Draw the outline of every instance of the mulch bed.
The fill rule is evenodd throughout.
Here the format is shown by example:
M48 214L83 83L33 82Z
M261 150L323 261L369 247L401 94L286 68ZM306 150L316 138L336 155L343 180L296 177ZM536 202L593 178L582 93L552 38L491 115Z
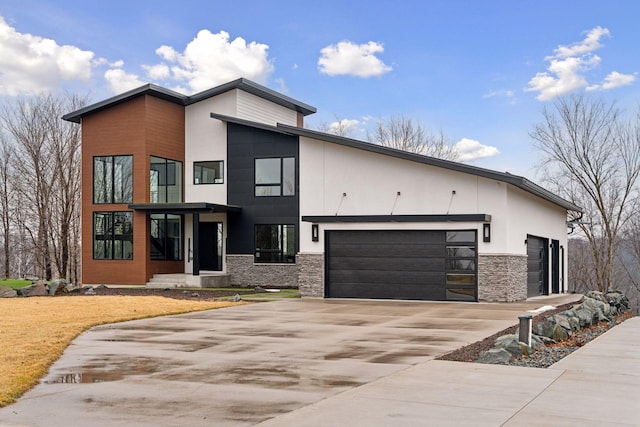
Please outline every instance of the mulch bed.
M634 315L626 313L613 317L611 322L602 321L597 325L574 332L571 338L564 342L545 345L543 349L539 349L530 357L524 357L510 361L509 365L536 367L547 367L584 345L601 334ZM438 357L437 360L468 362L475 362L483 352L493 348L496 339L501 336L516 333L518 325L514 325L486 338ZM555 309L543 312L533 317L532 321L534 329L537 323L554 314L570 309L575 303L570 303L559 306Z

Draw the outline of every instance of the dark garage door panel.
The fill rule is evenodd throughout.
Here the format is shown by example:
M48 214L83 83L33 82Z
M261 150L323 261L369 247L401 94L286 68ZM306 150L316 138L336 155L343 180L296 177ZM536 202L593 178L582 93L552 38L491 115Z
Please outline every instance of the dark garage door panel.
M396 299L446 300L446 277L445 272L446 250L446 231L385 230L365 231L353 230L351 231L330 231L327 235L327 296L339 298L373 298Z
M415 284L400 284L393 282L391 283L370 283L366 285L347 283L342 283L331 291L331 297L336 298L353 298L384 299L427 300L440 301L445 300L445 287L438 285L426 285L417 290Z
M546 288L548 283L547 278L548 273L547 260L547 239L531 236L527 236L527 297L531 297L535 296L544 295L548 293Z

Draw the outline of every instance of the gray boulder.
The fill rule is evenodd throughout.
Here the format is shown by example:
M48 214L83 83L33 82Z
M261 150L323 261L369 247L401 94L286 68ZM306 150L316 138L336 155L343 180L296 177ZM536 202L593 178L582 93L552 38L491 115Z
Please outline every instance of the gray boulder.
M8 286L0 286L0 298L12 298L17 296L17 292L12 288Z
M573 310L575 314L579 321L581 328L589 327L595 323L597 323L598 315L597 311L590 308L584 304L580 304L575 306Z
M533 333L537 335L548 337L548 338L552 338L554 328L556 324L548 320L537 322L533 329Z
M533 349L525 343L519 342L517 335L507 335L499 337L495 340L494 348L501 348L507 351L514 357L520 357L524 355L529 355L533 353Z
M42 296L46 296L48 294L44 284L39 281L35 284L18 289L18 295L26 297Z
M573 328L569 320L569 318L564 315L560 313L559 313L554 316L556 326L559 326L565 330L569 336L571 336L573 331Z
M494 348L482 353L476 362L480 363L493 364L504 364L508 363L512 356L508 351L502 348Z
M86 295L96 295L96 293L92 286L91 288L90 286L88 287L83 287L83 289L86 289L85 294Z
M562 327L559 325L557 323L553 330L553 336L552 338L557 342L566 341L569 337L570 336L567 330L566 330Z

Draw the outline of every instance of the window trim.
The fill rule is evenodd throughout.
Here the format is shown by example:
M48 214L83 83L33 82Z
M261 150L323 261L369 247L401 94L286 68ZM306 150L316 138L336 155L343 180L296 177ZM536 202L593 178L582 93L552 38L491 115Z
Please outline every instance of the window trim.
M92 159L92 203L95 205L120 204L127 204L133 202L133 185L134 175L133 171L134 167L134 163L133 154L109 154L105 155L94 155ZM116 192L115 189L115 173L116 175L115 160L117 157L129 157L131 167L130 171L131 181L130 199L114 202ZM97 201L96 194L96 158L111 158L111 184L109 194L108 201L101 202Z
M151 154L150 153L148 166L149 180L148 186L149 190L149 203L159 204L172 203L181 203L184 199L184 162ZM154 171L158 172L159 176L157 184L158 189L157 194L157 200L161 200L160 195L160 188L164 188L163 201L159 201L153 202L152 180L151 176ZM173 200L169 201L169 187L179 187L179 191L180 195L179 200ZM162 181L160 171L156 169L152 169L153 164L162 165L162 162L153 163L153 158L164 161L164 184ZM173 174L171 179L169 179L169 173L170 165L172 166ZM178 174L176 165L180 163L180 173Z
M94 211L92 217L92 259L99 261L130 261L134 260L134 220L133 211ZM104 239L101 241L111 241L111 246L110 257L100 258L96 258L96 215L109 215L111 218L111 224L115 224L115 218L116 214L128 214L130 218L131 229L129 234L130 238L131 248L131 258L116 258L115 255L115 227L112 227L110 239Z
M153 251L150 251L149 258L150 261L184 261L184 215L174 214L160 213L158 214L150 214L148 217L150 222L149 229L149 238L151 242L152 236L151 234L152 230L151 223L154 219L153 216L162 216L163 245L164 251L164 257L160 258L153 258ZM170 215L179 218L180 226L179 247L177 259L167 257L167 243L170 239L167 233L167 226Z
M224 160L211 160L207 161L193 161L193 185L215 185L224 184ZM219 163L220 167L220 182L201 182L196 182L196 165L205 163Z
M297 158L294 156L278 156L274 157L258 157L254 158L254 197L295 197L297 192ZM279 182L273 182L257 183L257 162L260 160L279 160L280 169L279 174ZM285 160L289 159L293 160L293 190L291 194L284 194L285 174ZM261 195L257 194L257 188L278 187L278 194Z
M271 265L275 264L294 265L296 264L297 239L297 228L295 224L254 224L254 264L267 264ZM287 261L289 254L286 253L282 246L276 249L271 248L267 249L257 249L257 234L258 227L280 227L279 232L279 242L284 242L287 236L284 235L285 226L293 230L293 250L292 261ZM270 261L258 260L258 253L261 252L274 253L278 254L278 261Z

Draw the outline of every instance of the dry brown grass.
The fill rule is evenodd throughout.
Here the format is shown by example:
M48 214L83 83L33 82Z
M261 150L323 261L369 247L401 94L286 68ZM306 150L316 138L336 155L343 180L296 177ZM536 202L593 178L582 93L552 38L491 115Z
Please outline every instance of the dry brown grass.
M137 297L127 296L78 296L76 297L44 297L0 299L0 407L8 405L25 392L37 384L40 378L45 375L50 365L58 358L73 339L89 328L97 325L158 316L225 307L243 303L181 300L154 296Z

